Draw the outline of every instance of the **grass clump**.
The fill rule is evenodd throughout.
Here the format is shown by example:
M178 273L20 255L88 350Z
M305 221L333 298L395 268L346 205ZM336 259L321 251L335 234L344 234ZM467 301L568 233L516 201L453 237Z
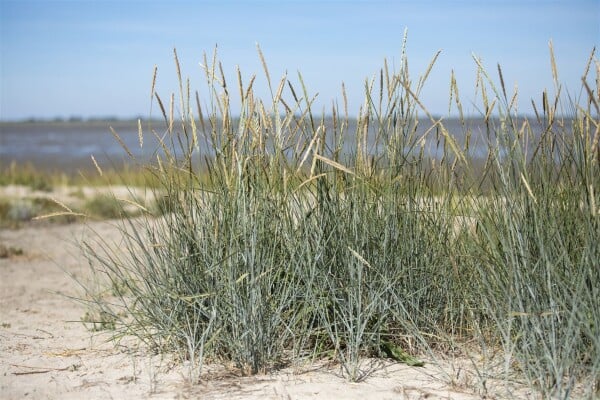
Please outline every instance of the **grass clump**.
M29 197L21 198L10 198L0 198L0 228L18 228L30 222L38 216L56 212L59 207L56 203L48 198ZM62 216L52 221L57 222L67 223L75 221L75 218L71 216Z
M233 362L242 373L256 373L311 357L335 356L348 380L359 381L371 372L364 356L388 357L421 366L420 356L439 357L502 354L485 365L473 365L479 377L474 388L487 396L491 377L501 379L509 396L514 388L510 382L523 379L544 397L594 396L600 371L599 244L600 166L598 100L584 79L583 101L562 106L558 76L556 102L545 92L541 112L532 121L517 115L515 97L507 97L500 68L498 87L477 59L484 159L476 156L454 79L450 88L464 132L448 132L443 120L433 118L418 99L437 54L416 85L410 79L405 51L398 72L390 72L386 62L377 79L366 82L365 103L352 123L347 108L333 107L329 117L315 115L301 75L296 84L286 76L274 83L259 50L271 95L266 103L253 97L254 76L246 86L238 73L238 86L230 87L215 56L203 63L210 92L208 106L203 107L197 95L194 108L182 77L178 120L151 88L166 123L157 162L144 166L153 173L158 206L135 220L123 220L124 245L121 253L103 239L84 245L92 264L119 290L111 301L92 296L91 304L114 319L117 332L134 335L157 350L174 352L191 361L193 378L198 379L204 358ZM242 105L235 119L229 101L238 92ZM423 131L421 115L427 116L428 126Z
M84 217L96 219L114 219L129 216L134 216L137 212L137 208L128 207L113 195L108 193L99 193L87 199L79 199L73 204L68 205L51 197L26 197L4 198L0 199L0 227L16 229L31 223L42 223L67 224L82 220ZM73 211L75 209L81 211Z
M11 185L22 185L30 187L34 190L47 192L52 190L54 184L60 182L65 178L65 174L54 173L50 173L37 169L31 164L18 165L16 162L12 162L7 166L3 166L0 162L0 186Z
M122 203L112 194L99 194L85 201L83 208L90 216L103 219L115 219L124 216L125 214Z
M19 256L24 254L23 250L21 248L12 246L8 246L2 243L0 243L0 259L5 258L9 258L15 256Z
M85 185L94 187L105 186L109 182L113 185L124 185L132 187L138 187L142 186L151 187L156 187L157 181L153 179L153 175L146 169L142 168L134 168L131 164L125 163L122 165L114 165L110 168L103 168L101 175L89 169L82 169L71 173L55 170L46 170L30 163L18 163L14 161L4 165L0 160L0 186L19 185L28 187L35 191L47 192L51 192L58 187L65 186L71 186L75 188Z

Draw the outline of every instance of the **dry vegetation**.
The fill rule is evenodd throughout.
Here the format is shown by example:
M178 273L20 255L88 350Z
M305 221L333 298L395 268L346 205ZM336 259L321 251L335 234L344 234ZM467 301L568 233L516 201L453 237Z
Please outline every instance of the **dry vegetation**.
M300 74L296 83L286 76L274 83L259 50L271 95L266 102L254 97L253 79L230 87L215 56L203 62L211 93L206 102L191 103L189 86L179 74L181 89L179 104L166 103L151 89L165 122L164 131L143 132L161 138L162 150L155 162L143 165L153 183L149 188L161 202L152 212L142 204L140 218L123 221L126 257L84 243L94 269L109 279L113 296L108 300L90 287L86 297L92 315L103 315L119 335L133 335L159 352L172 352L191 362L190 377L198 380L205 359L231 362L244 373L253 374L308 358L335 358L350 381L363 380L370 372L364 357L388 357L418 366L421 358L456 361L457 372L467 363L474 373L467 385L483 396L501 392L509 396L522 381L543 397L593 397L600 389L600 163L599 87L591 88L588 81L600 82L600 67L593 52L585 68L581 94L566 104L554 62L555 94L546 93L532 122L517 114L516 94L507 93L500 68L495 81L477 59L479 106L485 125L486 155L482 161L473 155L467 122L462 143L417 100L436 58L417 81L410 79L404 51L399 71L390 71L386 63L377 78L366 82L365 104L358 112L356 130L349 131L349 110L334 105L327 120L315 114ZM466 121L454 79L450 95L454 110ZM422 116L430 117L431 129L422 135L416 132ZM230 96L241 96L242 108L231 111ZM447 381L460 385L459 373L447 373ZM212 156L200 160L199 148L211 149ZM504 382L492 390L490 380ZM429 156L431 143L438 157Z

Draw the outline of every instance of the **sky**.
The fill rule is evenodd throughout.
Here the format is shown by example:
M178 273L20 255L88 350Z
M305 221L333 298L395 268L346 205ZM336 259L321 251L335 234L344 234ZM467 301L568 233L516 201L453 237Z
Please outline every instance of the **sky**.
M450 76L454 70L465 111L476 114L478 104L475 96L476 66L473 55L480 58L497 83L497 63L501 65L507 90L511 92L516 85L519 91L519 111L530 113L532 99L539 104L544 89L553 90L548 42L552 40L561 84L575 97L580 93L582 75L592 48L600 44L600 0L538 0L352 1L348 0L306 1L158 1L122 0L108 1L0 0L0 120L20 120L29 118L112 117L124 118L158 116L158 106L151 106L150 94L154 67L158 69L156 91L164 100L179 92L172 48L177 49L184 78L189 78L192 90L198 90L202 103L210 102L201 65L204 52L211 57L216 45L230 87L237 88L236 67L240 68L244 85L256 73L256 93L266 100L270 96L256 47L260 45L276 87L283 74L298 88L301 73L309 93L317 96L314 107L319 112L330 113L332 103L342 104L341 88L344 83L348 96L350 114L356 114L364 99L365 80L377 76L386 58L391 68L399 69L404 31L408 32L407 50L409 69L415 83L438 51L440 55L422 92L421 100L432 114L451 115L457 111L449 108ZM236 99L232 104L233 114L240 107Z

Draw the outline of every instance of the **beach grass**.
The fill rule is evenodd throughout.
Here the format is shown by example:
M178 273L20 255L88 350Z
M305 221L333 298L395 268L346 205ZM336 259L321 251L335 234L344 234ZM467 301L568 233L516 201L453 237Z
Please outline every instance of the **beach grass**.
M33 164L28 162L20 163L13 161L7 164L0 162L0 186L17 185L25 186L37 191L51 192L54 188L62 186L90 186L125 185L133 187L146 186L156 186L157 182L152 179L152 174L143 168L137 168L131 164L125 163L120 166L114 166L102 169L102 174L98 174L94 167L93 163L90 159L89 167L84 169L77 169L73 171L67 171L63 169L49 169L43 166Z
M158 158L142 166L150 173L160 212L146 210L136 218L121 221L125 242L118 253L106 238L96 237L83 245L94 271L118 291L108 300L90 286L84 297L93 315L105 315L118 335L133 335L157 351L173 353L190 362L190 379L198 381L205 360L233 363L242 374L253 374L312 359L333 358L349 381L361 381L372 371L366 357L389 357L413 365L451 359L470 360L474 376L468 387L486 397L499 391L510 398L523 382L542 398L594 397L600 389L600 206L599 88L588 86L600 73L593 51L585 69L581 95L565 100L554 63L555 93L545 91L543 104L536 105L537 115L527 118L517 112L516 94L507 93L500 66L495 79L476 57L478 106L485 125L485 157L475 157L468 141L471 136L454 78L450 86L451 107L464 121L463 143L445 127L443 118L433 118L418 98L438 55L417 80L411 79L404 47L398 71L391 71L387 62L375 77L365 82L365 104L358 110L355 130L350 131L344 91L341 108L336 102L326 116L316 112L301 75L273 80L259 48L270 96L266 99L255 98L253 77L244 86L240 73L236 85L226 81L216 53L202 63L210 90L205 99L190 95L189 83L181 75L175 52L181 93L164 98L151 90L166 125ZM421 134L417 127L427 117L432 128ZM446 374L448 380L460 385L460 371ZM229 102L238 95L242 107L233 111ZM199 148L211 148L211 157L199 158Z
M0 163L0 227L9 228L17 228L35 221L39 223L70 223L88 218L97 219L119 218L123 216L134 216L140 211L139 205L144 203L144 208L150 208L156 213L160 213L159 204L154 204L154 199L140 200L139 192L149 188L155 188L158 184L151 172L144 168L125 163L121 167L113 166L100 170L87 168L72 171L49 169L29 163L12 162L6 165ZM124 190L124 199L114 197L113 188L132 188L134 190ZM95 168L93 163L90 159L90 167Z

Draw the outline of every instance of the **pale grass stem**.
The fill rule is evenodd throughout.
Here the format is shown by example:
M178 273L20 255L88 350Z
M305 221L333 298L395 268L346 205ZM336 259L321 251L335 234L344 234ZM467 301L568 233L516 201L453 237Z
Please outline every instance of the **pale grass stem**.
M179 59L174 51L180 94L181 127L174 125L174 93L167 110L155 90L156 68L150 89L164 120L164 135L150 130L159 141L156 158L142 166L160 183L152 190L160 212L140 202L120 199L141 211L135 220L122 219L123 255L117 255L103 237L99 247L85 246L93 271L110 280L116 294L110 301L88 292L91 306L114 316L117 335L132 334L158 352L173 353L193 363L193 380L199 379L205 357L236 366L241 375L264 372L306 359L335 358L347 380L365 380L373 370L366 357L388 357L418 366L425 355L449 382L457 382L456 375L443 368L441 360L456 360L455 368L467 368L472 378L464 387L487 397L511 396L526 385L531 396L545 398L593 397L600 366L600 265L598 208L600 180L599 125L593 114L599 102L585 78L582 84L582 101L564 104L552 47L549 52L556 93L543 92L541 110L535 109L537 125L518 113L518 89L509 99L501 66L497 65L499 88L475 55L478 119L472 119L461 101L456 74L450 74L449 110L458 109L458 124L433 116L419 97L440 54L436 53L420 78L414 81L409 74L405 31L399 71L390 71L388 63L364 84L365 99L354 118L350 116L346 84L342 83L343 115L332 100L332 115L314 113L316 95L311 95L300 72L295 79L284 74L275 89L261 48L256 48L269 91L265 102L254 92L255 74L244 87L241 70L236 69L238 87L231 94L215 48L211 59L204 53L202 67L209 87L204 110L196 91L197 116L191 111L189 79L184 89ZM599 65L592 54L586 65L584 78ZM132 154L112 127L110 132L133 160ZM240 96L241 108L235 111L231 96ZM146 145L138 122L140 147Z

